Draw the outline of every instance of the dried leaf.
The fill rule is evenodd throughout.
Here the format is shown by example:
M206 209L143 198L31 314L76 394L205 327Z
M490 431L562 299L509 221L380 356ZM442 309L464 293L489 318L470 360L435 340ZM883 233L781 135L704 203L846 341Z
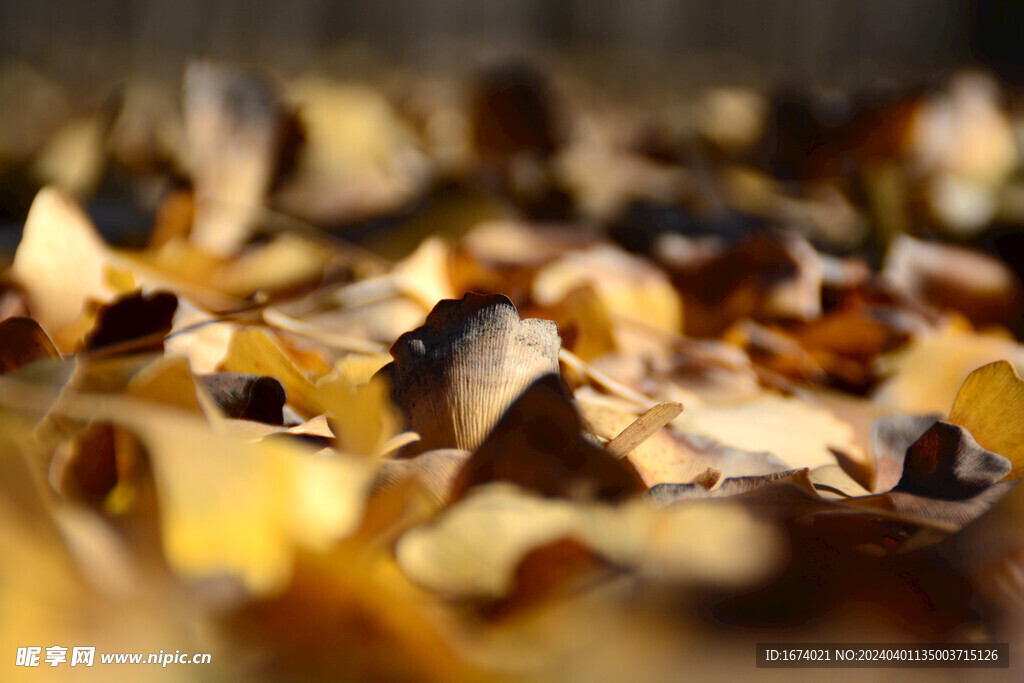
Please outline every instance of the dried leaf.
M1010 362L999 361L979 368L968 376L956 398L950 413L949 422L965 427L982 447L1009 459L1012 464L1008 479L1017 479L1024 476L1024 441L1022 415L1024 408L1024 381Z
M392 459L381 462L374 485L375 489L392 487L409 478L416 478L433 498L441 503L447 503L456 477L470 456L469 452L456 449L439 449L421 453L411 458Z
M336 439L336 448L347 453L379 455L394 447L388 441L400 431L402 416L391 400L391 387L383 377L375 377L365 384L354 386L344 380L322 381L317 386L318 400L328 413L328 421Z
M942 415L937 414L906 416L908 415L888 416L877 419L873 425L873 435L875 470L875 480L872 488L876 493L891 490L898 483L903 473L905 457L909 448L938 421L942 419Z
M1007 458L982 448L968 431L960 426L938 421L907 450L902 477L894 490L947 499L961 499L970 497L989 487L1009 474L1013 466Z
M681 483L694 481L710 468L722 477L734 477L767 474L792 469L769 453L744 451L726 446L712 439L667 428L659 430L640 444L629 454L628 459L637 469L645 484L652 487L662 483ZM597 436L611 440L636 420L636 414L605 404L600 404L590 400L578 400L577 405L588 426Z
M598 245L581 252L572 252L541 269L533 282L532 297L539 305L552 306L561 301L572 291L583 285L591 286L610 315L627 317L657 328L675 332L682 330L683 306L679 296L664 273L648 262L607 245Z
M937 242L923 242L902 234L890 247L886 255L882 276L917 300L929 306L959 311L975 325L981 327L997 324L1015 325L1022 312L1024 293L1019 276L1000 260L987 254Z
M409 578L442 594L467 597L501 598L513 590L516 568L529 552L564 538L573 538L620 566L634 567L642 574L663 579L696 579L720 585L741 585L771 569L778 560L778 540L771 530L735 506L706 503L655 510L640 500L617 507L536 497L508 486L490 486L451 507L434 522L409 530L399 540L395 553L400 568Z
M27 317L14 317L0 320L0 374L9 373L24 365L43 358L60 358L61 354L43 328L34 319Z
M12 277L25 291L30 311L43 327L59 337L60 331L75 321L83 311L86 301L109 301L115 293L105 280L105 270L111 262L109 251L84 212L71 197L55 187L48 187L40 191L33 202L11 270ZM59 345L66 348L69 340L57 339Z
M274 377L227 372L199 377L199 383L226 417L257 421L278 425L283 424L282 409L286 400L286 392L281 382Z
M460 300L441 301L431 312L423 326L400 337L392 347L393 363L383 369L392 380L395 402L405 414L407 428L422 435L421 447L425 450L453 447L469 450L477 448L509 407L535 379L557 371L557 355L560 342L553 323L534 319L521 320L510 300L501 295L487 296L468 294Z
M309 418L324 412L320 403L314 383L296 365L265 331L255 328L240 328L233 334L227 353L219 365L219 371L273 377L280 381L285 390L289 404L305 417Z
M194 580L226 574L239 579L246 588L257 594L281 588L290 577L294 550L299 547L322 551L356 528L374 472L369 464L353 458L315 458L291 441L247 443L211 429L202 417L139 400L116 397L98 397L65 391L55 410L70 418L104 420L131 430L144 445L153 470L159 505L161 538L168 563L181 576ZM32 405L36 395L27 385L5 382L2 394L5 403L20 402Z
M972 372L984 364L1007 359L1017 368L1024 368L1024 347L1001 335L972 332L954 324L945 324L937 330L916 335L908 345L879 359L880 371L889 376L873 395L873 400L890 413L932 413L948 414L961 387Z
M107 347L120 347L124 345L131 353L162 352L164 348L164 338L171 331L173 318L178 306L178 298L169 292L158 291L148 294L137 292L121 296L111 303L98 309L96 324L85 339L84 348L91 351Z
M825 409L812 406L796 399L766 393L754 399L727 406L693 405L672 423L682 431L706 436L728 446L749 451L761 450L769 452L790 468L807 467L811 468L837 463L830 448L835 447L859 460L866 460L861 447L853 441L853 428Z
M464 496L469 488L494 481L510 482L543 495L582 499L596 498L618 500L643 491L645 487L631 463L620 459L582 438L580 420L555 375L549 375L534 382L511 406L459 473L452 487L451 496L454 501Z

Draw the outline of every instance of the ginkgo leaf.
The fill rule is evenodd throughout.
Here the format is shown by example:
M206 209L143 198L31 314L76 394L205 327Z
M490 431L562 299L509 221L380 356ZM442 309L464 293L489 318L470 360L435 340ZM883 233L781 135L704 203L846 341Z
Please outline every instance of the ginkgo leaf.
M33 202L23 230L23 236L11 268L12 277L24 288L31 312L43 327L55 334L75 321L82 312L87 300L110 301L116 292L107 282L104 272L112 260L108 249L85 213L70 196L54 186L40 191Z
M452 486L459 472L471 455L469 452L455 449L440 449L425 452L410 458L384 460L380 464L375 481L375 488L384 488L391 487L408 478L416 478L436 500L446 503L449 499Z
M531 384L510 407L461 469L452 486L452 499L463 498L472 487L496 481L510 482L542 495L582 499L621 500L646 489L630 461L622 459L582 438L580 420L555 375L548 375Z
M907 450L901 479L893 490L909 492L937 498L958 499L970 497L1007 476L1013 467L1007 458L982 448L968 431L960 426L944 422L936 422Z
M803 467L812 468L837 463L831 447L839 448L861 460L866 460L862 448L853 441L854 433L852 427L825 409L812 406L796 399L766 393L759 397L732 405L712 406L707 404L692 406L672 422L681 431L703 435L738 449L767 451L790 468Z
M281 587L290 577L293 553L299 546L321 552L356 528L373 476L373 468L366 462L347 457L313 458L312 453L293 442L269 441L250 443L212 429L203 417L153 403L125 398L64 393L58 410L69 417L99 419L130 429L143 443L153 471L158 501L162 542L167 561L174 570L190 580L226 574L237 579L248 589L258 594ZM8 403L28 391L22 384L5 385L4 397Z
M550 373L557 373L557 355L560 342L553 322L533 319L521 320L511 301L502 295L487 296L468 294L463 299L443 301L434 308L423 326L405 334L392 347L393 363L383 369L392 382L395 401L405 415L408 428L421 434L421 449L453 447L472 450L479 446L507 409L535 379Z
M955 324L947 324L934 331L926 331L919 334L905 347L880 358L881 370L889 376L875 392L873 399L888 411L903 413L949 413L961 387L972 372L983 365L1001 360L1007 360L1018 368L1024 367L1024 347L1002 335L990 333L975 333Z
M778 559L778 540L770 529L732 505L697 504L655 510L639 500L617 507L593 503L585 504L537 497L508 486L489 486L447 510L437 521L409 530L399 540L395 553L400 567L414 581L446 595L498 598L512 589L515 568L529 551L566 537L574 538L611 561L660 578L696 578L718 584L741 584L770 569Z
M664 273L648 262L607 245L600 245L581 252L571 252L561 259L546 266L537 273L532 290L532 298L541 305L553 305L562 300L568 293L582 285L591 286L608 313L639 320L654 327L674 331L682 330L683 314L682 301Z
M227 353L219 365L219 369L224 372L269 376L277 379L284 387L289 404L306 417L312 417L323 412L317 394L316 387L311 379L306 376L266 332L257 328L242 328L233 333Z
M635 447L627 456L648 487L663 483L685 483L692 482L710 468L720 477L734 477L765 474L788 470L787 465L769 453L746 451L726 446L712 439L671 429L660 429ZM578 399L577 404L585 422L596 435L610 441L615 438L638 418L635 414L607 404L601 404L588 400Z
M1021 416L1024 409L1024 381L1010 362L999 361L979 368L969 375L958 393L949 416L949 422L965 427L981 446L1009 459L1012 464L1012 470L1009 474L1009 479L1017 479L1024 475L1024 423Z
M282 409L287 397L283 385L274 377L225 372L199 377L199 383L226 417L258 421L278 425L283 423Z

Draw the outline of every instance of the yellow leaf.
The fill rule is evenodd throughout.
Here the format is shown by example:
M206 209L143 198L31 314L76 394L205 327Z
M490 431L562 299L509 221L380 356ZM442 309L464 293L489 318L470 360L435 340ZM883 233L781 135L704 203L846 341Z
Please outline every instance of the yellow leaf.
M948 421L966 428L982 447L1008 458L1013 463L1013 469L1007 479L1017 479L1024 476L1024 381L1010 362L1004 360L991 363L979 368L970 374L957 395Z
M937 331L918 334L908 346L882 359L881 369L893 373L873 396L873 400L888 411L895 413L935 413L945 414L950 410L959 389L972 371L987 363L1007 359L1018 368L1024 367L1024 347L1003 336L973 332L956 324L949 324Z
M827 410L809 405L797 399L765 393L760 397L732 405L695 405L673 421L673 425L682 431L706 436L729 446L750 451L767 451L791 468L815 467L838 464L830 448L837 448L861 461L867 460L863 450L855 441L853 428Z
M323 413L316 387L313 383L271 337L264 331L254 328L241 328L233 334L226 355L219 365L220 371L260 375L269 375L281 381L285 388L287 396L287 402L307 419Z
M438 520L410 529L399 540L395 550L399 566L413 581L449 596L498 598L512 589L515 569L529 551L566 537L574 538L617 564L635 568L639 573L663 579L704 581L724 586L742 584L760 576L778 562L778 539L767 524L757 521L740 507L721 501L702 501L656 509L640 499L617 506L541 498L514 487L500 484L489 486L448 509Z
M83 210L69 195L55 187L45 187L38 193L31 206L11 270L12 276L25 290L30 310L44 328L51 331L59 345L67 348L67 340L60 338L60 330L74 322L82 312L87 300L110 301L116 292L105 282L105 269L111 260L110 252Z

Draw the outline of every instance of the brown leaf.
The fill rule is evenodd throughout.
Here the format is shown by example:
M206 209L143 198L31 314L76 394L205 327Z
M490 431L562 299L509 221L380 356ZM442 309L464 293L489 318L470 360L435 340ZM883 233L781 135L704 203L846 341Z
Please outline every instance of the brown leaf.
M32 318L19 316L0 321L0 374L5 374L33 361L45 358L60 358L61 354L43 328Z
M1005 477L1012 469L1012 463L1002 456L982 448L968 431L962 427L944 422L937 422L907 450L902 477L893 490L946 499L961 499L971 497Z
M707 336L719 334L734 322L744 317L809 319L820 314L820 294L823 272L820 256L806 240L791 233L757 233L737 246L708 257L679 259L669 252L659 256L668 263L675 282L683 292L687 316L685 321L687 334L694 336Z
M711 497L727 497L742 494L779 481L794 483L804 490L806 494L813 496L814 492L806 470L787 470L761 475L725 478L715 487L709 488L700 483L661 483L651 487L645 494L644 498L657 507L666 506L681 501Z
M178 297L168 292L159 291L149 294L137 292L121 296L115 301L100 308L95 325L84 341L84 348L91 351L106 347L124 345L131 353L162 352L164 348L164 337L171 331L173 318L178 305Z
M453 447L469 450L477 448L508 408L535 379L558 371L557 357L560 341L553 322L534 319L520 320L517 311L508 298L502 295L467 294L460 300L443 300L432 310L423 326L401 336L390 350L395 361L380 371L391 376L395 402L405 414L407 427L423 436L420 446L424 450Z
M885 416L874 421L872 428L875 468L875 480L872 488L876 492L888 491L897 485L903 473L905 457L909 448L927 431L943 417L938 414L926 415L901 415Z
M239 373L223 372L197 378L200 384L227 417L256 421L279 425L283 424L282 409L286 400L285 388L277 378L264 375L252 375Z
M494 481L510 482L544 495L572 498L600 498L616 500L641 492L646 488L631 463L616 458L582 437L580 420L556 376L548 375L532 384L510 408L461 470L452 487L452 500L458 500L473 486Z
M948 534L957 531L985 513L1014 487L1013 481L993 484L972 496L959 499L942 499L901 491L895 491L864 497L849 499L846 504L870 509L888 511L894 516L921 527L931 528Z
M1019 277L1003 262L992 256L953 245L921 241L902 234L889 249L882 275L895 285L922 303L941 309L952 309L964 314L975 326L982 327L998 324L1013 325L1018 323L1024 301L1024 290Z

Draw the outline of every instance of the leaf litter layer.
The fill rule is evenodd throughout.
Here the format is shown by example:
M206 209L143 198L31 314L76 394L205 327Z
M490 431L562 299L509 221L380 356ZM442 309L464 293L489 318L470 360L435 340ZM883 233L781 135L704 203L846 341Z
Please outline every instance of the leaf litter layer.
M930 93L844 101L848 118L837 126L805 121L848 166L842 173L789 126L796 110L817 111L813 91L797 104L770 93L711 90L681 121L639 112L564 82L559 101L540 74L522 65L482 72L474 83L405 82L405 97L317 76L285 80L223 64L195 63L186 72L180 111L126 98L95 153L136 188L164 179L145 247L118 247L104 240L61 173L42 177L0 292L0 530L4 539L0 646L89 644L101 651L210 651L214 662L196 680L659 680L750 675L755 641L1024 643L1022 459L1021 284L1011 263L964 244L1012 214L1018 157L1005 149L1010 120L980 75L961 75ZM758 126L723 129L718 118L737 107ZM984 143L999 154L972 156L968 147ZM945 115L947 136L928 127Z

